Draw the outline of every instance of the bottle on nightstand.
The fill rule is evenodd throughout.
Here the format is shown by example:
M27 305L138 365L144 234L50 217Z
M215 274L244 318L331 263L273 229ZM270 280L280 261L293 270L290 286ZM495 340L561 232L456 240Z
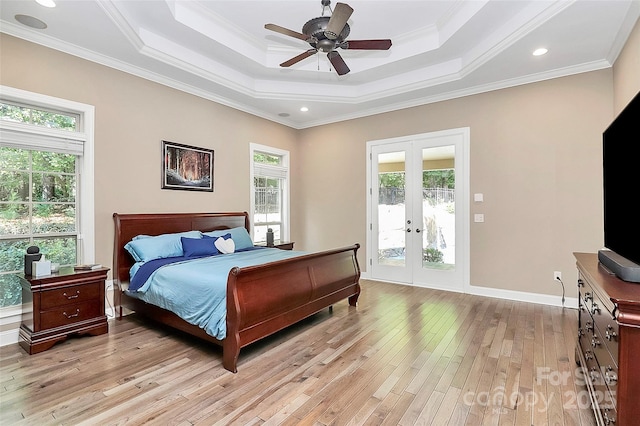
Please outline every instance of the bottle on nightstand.
M273 247L274 245L274 234L272 229L270 228L267 229L266 238L266 243L267 247Z

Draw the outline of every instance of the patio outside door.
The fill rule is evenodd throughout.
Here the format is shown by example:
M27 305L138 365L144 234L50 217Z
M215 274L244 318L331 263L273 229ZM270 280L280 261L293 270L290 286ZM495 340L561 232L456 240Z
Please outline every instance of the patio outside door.
M468 275L468 163L466 159L469 131L465 128L389 140L369 142L369 220L368 251L371 278L375 279L457 291L463 291Z

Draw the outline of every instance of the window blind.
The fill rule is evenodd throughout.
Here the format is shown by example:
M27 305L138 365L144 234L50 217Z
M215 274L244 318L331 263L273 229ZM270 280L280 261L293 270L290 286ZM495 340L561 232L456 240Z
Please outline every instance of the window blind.
M2 126L0 129L0 146L18 148L32 150L38 150L77 155L82 155L84 148L84 142L81 137L76 138L72 138L67 134L62 134L58 131L34 131L34 129L24 130ZM85 136L81 134L76 136Z

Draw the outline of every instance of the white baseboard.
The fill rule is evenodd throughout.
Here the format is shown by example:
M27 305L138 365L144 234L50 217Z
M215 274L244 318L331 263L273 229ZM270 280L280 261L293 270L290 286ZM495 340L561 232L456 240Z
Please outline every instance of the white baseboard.
M561 296L550 295L546 294L534 293L492 288L470 285L465 293L482 296L518 301L554 306L566 307L574 309L578 309L578 298L566 297L563 306ZM365 279L374 280L366 273L361 273L361 278ZM432 288L438 290L447 290L441 287L431 287L422 285L419 287L428 288ZM396 283L403 285L410 285L412 284Z
M18 342L19 331L22 315L23 305L17 305L1 308L0 309L0 325L3 330L0 334L0 347Z
M518 301L555 306L562 306L561 297L552 295L516 291L475 286L469 286L468 294ZM0 309L0 324L18 324L15 329L6 330L0 333L0 347L18 342L19 331L19 327L22 311L22 307L11 307ZM113 280L106 280L106 294L105 313L109 319L115 318L115 309L109 296L113 286ZM578 298L566 297L564 307L575 309L578 307ZM362 273L360 278L373 280L366 273Z
M555 306L565 307L574 309L578 309L578 298L566 297L563 306L561 296L516 291L475 286L469 286L470 294L503 299Z

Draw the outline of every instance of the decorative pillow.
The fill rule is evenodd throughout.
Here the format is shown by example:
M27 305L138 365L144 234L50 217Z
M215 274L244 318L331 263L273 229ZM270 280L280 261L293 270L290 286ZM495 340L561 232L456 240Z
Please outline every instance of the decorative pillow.
M189 231L180 233L166 234L145 238L134 239L126 244L125 248L131 255L136 262L148 262L146 261L162 258L183 256L183 250L181 241L181 237L194 238L202 238L200 231Z
M189 238L181 237L181 242L184 254L184 256L188 257L195 256L209 256L216 255L220 253L214 244L215 238L203 235L203 238L200 239L196 238Z
M254 245L252 240L246 228L242 227L236 227L236 228L217 230L208 232L204 232L201 234L213 237L220 237L226 234L230 233L235 245L235 250L240 250L253 247Z
M232 237L229 233L214 240L214 244L217 249L221 253L225 254L234 253L236 247Z

